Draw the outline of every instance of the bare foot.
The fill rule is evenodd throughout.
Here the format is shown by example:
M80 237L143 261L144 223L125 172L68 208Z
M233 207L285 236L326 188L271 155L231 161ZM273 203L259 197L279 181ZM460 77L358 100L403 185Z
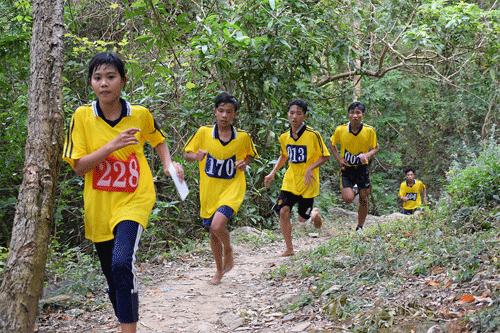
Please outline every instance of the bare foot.
M316 229L320 229L322 227L323 219L318 208L313 208L312 213L312 220Z
M234 259L233 250L231 246L229 249L225 250L224 257L224 267L223 274L224 274L230 271L234 266Z
M217 285L221 283L221 280L224 274L225 273L221 272L217 271L212 279L207 282L208 284L213 285Z
M279 257L284 257L291 256L295 255L295 252L292 250L288 250L288 249L283 252L277 255Z

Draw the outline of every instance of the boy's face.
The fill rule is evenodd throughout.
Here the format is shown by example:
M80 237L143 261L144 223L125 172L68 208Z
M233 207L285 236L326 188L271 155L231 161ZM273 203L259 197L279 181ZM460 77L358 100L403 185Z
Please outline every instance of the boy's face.
M216 108L214 108L214 113L217 119L218 124L219 128L225 128L230 125L231 125L234 119L238 113L235 109L233 104L231 103L224 103L226 104L221 104Z
M348 113L351 124L356 125L360 125L364 116L364 113L358 108L354 108L356 109L349 110L349 112Z
M121 77L118 71L115 67L111 65L104 64L96 68L90 80L91 85L96 95L100 102L109 103L114 102L120 98L121 92L126 83L126 78Z
M410 183L414 181L415 177L415 173L414 175L413 171L410 171L406 173L406 178Z
M307 116L307 114L303 112L302 108L296 105L292 105L289 109L287 115L291 125L294 130L296 130L300 127Z

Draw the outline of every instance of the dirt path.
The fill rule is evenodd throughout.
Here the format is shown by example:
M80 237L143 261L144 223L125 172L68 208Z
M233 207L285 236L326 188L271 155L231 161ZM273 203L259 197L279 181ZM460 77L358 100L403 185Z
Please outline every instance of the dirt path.
M276 242L266 242L261 240L258 246L249 241L234 242L235 256L235 267L225 275L220 285L212 286L206 283L215 273L215 263L208 247L199 255L191 255L180 258L175 262L168 262L161 264L140 264L138 268L138 276L140 283L140 320L138 324L138 333L179 332L300 332L316 328L326 329L330 324L313 314L312 308L308 307L285 315L281 311L282 307L295 301L303 288L308 288L308 281L297 279L269 279L269 274L279 274L274 271L283 266L290 266L290 257L282 258L275 256L285 248L280 235ZM36 332L79 332L94 333L121 332L110 305L104 297L105 305L101 309L69 312L65 310L52 315L51 320L41 321ZM294 234L294 246L296 251L309 251L332 236L331 228L325 225L319 233L314 229L300 227Z

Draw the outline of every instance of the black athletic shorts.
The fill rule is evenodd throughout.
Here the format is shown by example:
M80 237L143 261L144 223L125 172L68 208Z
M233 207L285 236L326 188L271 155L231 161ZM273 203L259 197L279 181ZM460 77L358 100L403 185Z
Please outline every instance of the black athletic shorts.
M341 171L341 188L353 188L356 183L359 189L370 188L371 186L369 174L369 167L367 163L362 165L347 167Z
M282 207L289 206L291 210L295 203L298 203L298 213L302 218L307 219L311 218L311 213L314 203L314 198L303 198L302 196L296 195L290 192L286 191L281 191L277 203L271 208L279 214Z

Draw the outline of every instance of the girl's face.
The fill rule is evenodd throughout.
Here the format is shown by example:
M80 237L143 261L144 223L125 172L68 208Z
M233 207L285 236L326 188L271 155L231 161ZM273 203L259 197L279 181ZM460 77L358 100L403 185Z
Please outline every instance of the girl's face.
M112 103L118 101L120 97L122 90L126 83L126 78L122 78L119 73L115 67L111 65L103 64L95 70L91 78L90 82L93 89L96 95L100 102L107 103Z

